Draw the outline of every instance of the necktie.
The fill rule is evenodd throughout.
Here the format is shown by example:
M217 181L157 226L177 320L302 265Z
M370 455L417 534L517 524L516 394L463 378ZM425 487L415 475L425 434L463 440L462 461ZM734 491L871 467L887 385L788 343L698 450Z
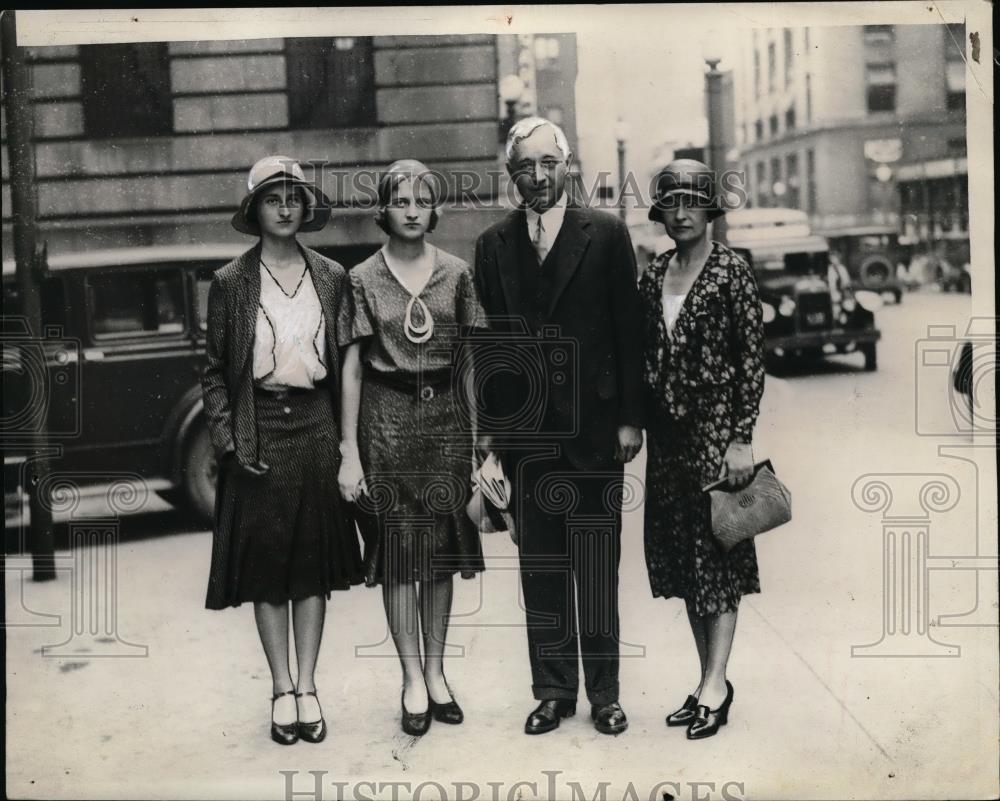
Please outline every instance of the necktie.
M541 216L538 216L537 225L532 240L532 244L537 254L540 266L544 262L548 252L544 229Z

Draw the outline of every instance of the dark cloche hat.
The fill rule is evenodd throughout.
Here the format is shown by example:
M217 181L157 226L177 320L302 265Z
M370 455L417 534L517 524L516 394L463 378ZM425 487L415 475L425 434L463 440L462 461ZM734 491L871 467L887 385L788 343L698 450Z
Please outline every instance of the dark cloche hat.
M653 193L648 218L657 222L661 221L661 213L666 207L669 199L682 194L693 201L692 206L707 209L709 221L726 213L718 197L714 172L705 164L693 159L676 159L660 170L653 180Z

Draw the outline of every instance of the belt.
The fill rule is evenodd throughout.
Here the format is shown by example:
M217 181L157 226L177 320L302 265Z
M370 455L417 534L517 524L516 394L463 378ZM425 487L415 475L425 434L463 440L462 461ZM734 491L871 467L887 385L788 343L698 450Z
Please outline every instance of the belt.
M380 384L404 393L412 395L421 400L426 401L432 400L440 389L452 386L453 374L450 369L432 371L416 374L386 373L366 367L363 374L364 380Z
M315 388L289 387L285 387L274 389L269 387L255 386L255 394L265 397L280 400L293 396L299 396L311 394L316 391Z

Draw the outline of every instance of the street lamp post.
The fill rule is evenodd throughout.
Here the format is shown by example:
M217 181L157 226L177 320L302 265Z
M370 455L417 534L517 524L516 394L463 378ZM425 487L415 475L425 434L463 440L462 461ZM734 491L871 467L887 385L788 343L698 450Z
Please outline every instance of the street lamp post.
M509 133L514 124L517 114L517 104L521 99L525 89L524 81L518 75L509 74L499 81L498 89L500 98L504 105L504 109L500 121L498 141L501 145L505 145Z
M722 58L715 45L716 36L708 36L703 51L703 58L708 68L705 79L708 131L708 165L715 173L716 187L720 201L724 201L723 180L726 163L726 144L723 138L724 116L722 92L722 84L723 72L717 68ZM717 218L713 223L713 238L723 244L726 244L726 219L724 215Z
M615 136L617 143L618 171L618 195L617 202L620 218L625 222L627 215L627 210L624 203L623 192L626 181L626 152L625 148L629 132L629 128L628 123L619 117L615 127Z

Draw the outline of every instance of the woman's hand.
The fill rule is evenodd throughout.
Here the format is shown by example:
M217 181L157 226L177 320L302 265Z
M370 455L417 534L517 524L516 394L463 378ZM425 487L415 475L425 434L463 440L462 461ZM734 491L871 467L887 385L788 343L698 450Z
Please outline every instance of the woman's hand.
M341 495L346 501L355 502L360 494L364 491L364 473L357 448L344 448L342 455L342 462L338 474L338 482Z
M728 446L720 472L719 478L728 477L728 485L730 489L741 489L751 482L753 471L753 458L750 444L734 441Z
M626 425L618 427L615 459L624 464L632 461L642 448L643 442L643 437L642 430L636 427Z

